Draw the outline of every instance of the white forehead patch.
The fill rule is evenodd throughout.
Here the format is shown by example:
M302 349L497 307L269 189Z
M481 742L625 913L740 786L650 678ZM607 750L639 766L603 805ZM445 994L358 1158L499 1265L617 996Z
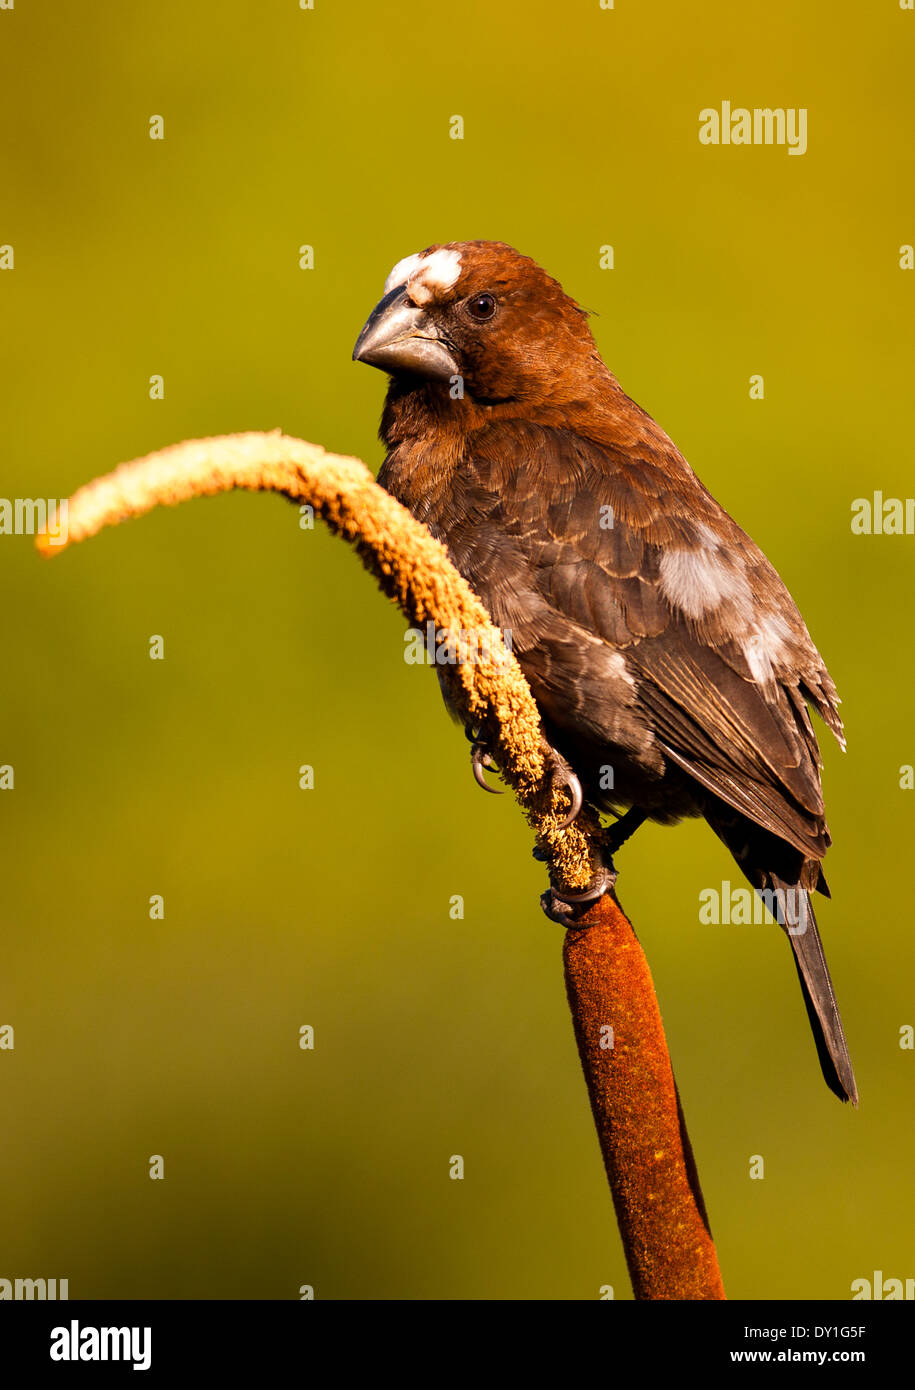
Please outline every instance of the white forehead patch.
M436 295L451 288L458 280L461 270L461 256L457 250L442 248L427 255L416 253L399 261L389 274L384 287L385 294L402 285L409 285L410 296L418 305L424 305Z
M456 283L461 271L461 257L458 251L444 248L436 251L421 261L420 266L411 278L415 278L432 291L441 291L449 289Z
M415 253L400 260L393 268L386 279L384 287L384 294L388 293L395 288L404 285L423 260L421 253Z

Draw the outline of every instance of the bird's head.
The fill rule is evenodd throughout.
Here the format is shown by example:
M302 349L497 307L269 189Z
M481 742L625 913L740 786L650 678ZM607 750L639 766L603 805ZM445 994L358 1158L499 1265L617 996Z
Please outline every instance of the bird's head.
M441 382L448 386L460 379L462 392L482 403L555 399L560 381L574 373L581 382L581 371L606 373L587 323L587 315L537 263L501 242L474 241L431 246L398 262L387 278L383 295L358 338L352 357L389 373L396 381Z

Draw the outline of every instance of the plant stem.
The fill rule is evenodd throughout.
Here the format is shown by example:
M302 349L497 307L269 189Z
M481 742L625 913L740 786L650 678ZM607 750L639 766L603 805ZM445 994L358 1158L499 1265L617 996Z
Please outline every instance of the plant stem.
M613 893L607 893L567 929L563 948L566 985L580 1057L636 1300L721 1300L725 1294L671 1065L658 1003L647 961L631 925Z

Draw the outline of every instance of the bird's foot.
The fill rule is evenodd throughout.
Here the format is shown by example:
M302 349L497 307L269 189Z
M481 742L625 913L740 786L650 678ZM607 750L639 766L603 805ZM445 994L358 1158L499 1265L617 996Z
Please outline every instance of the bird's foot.
M502 794L502 789L490 786L485 779L485 771L495 766L486 740L468 724L465 728L465 735L471 743L472 751L472 769L474 777L477 783L483 790L492 794Z
M599 865L588 887L579 891L561 891L553 886L541 896L540 903L543 911L554 922L565 927L573 925L575 915L578 910L595 902L614 887L617 876L615 869Z
M575 820L581 811L583 804L583 794L580 781L567 762L553 749L553 766L552 771L553 783L566 791L570 804L568 812L557 828L562 829L568 828Z
M566 791L569 799L569 809L566 815L558 824L558 829L564 829L571 825L580 813L583 805L583 794L580 781L567 762L554 749L552 755L551 777L554 785ZM486 780L485 771L495 767L488 742L472 725L466 725L464 731L472 749L472 769L475 780L483 790L493 794L502 794L502 789L491 787Z

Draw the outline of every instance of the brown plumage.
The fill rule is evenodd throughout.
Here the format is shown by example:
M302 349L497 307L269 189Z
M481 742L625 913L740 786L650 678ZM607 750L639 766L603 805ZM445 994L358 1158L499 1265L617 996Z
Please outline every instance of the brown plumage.
M827 1084L842 1098L858 1100L854 1078L807 890L827 891L820 864L830 843L821 791L819 750L807 710L810 704L842 742L835 687L791 597L765 556L705 489L666 434L621 388L600 357L584 312L536 263L499 242L471 242L432 247L396 265L353 355L392 374L380 429L388 453L378 480L437 536L511 642L540 709L548 738L579 778L588 801L607 810L634 806L659 822L704 815L789 934Z

